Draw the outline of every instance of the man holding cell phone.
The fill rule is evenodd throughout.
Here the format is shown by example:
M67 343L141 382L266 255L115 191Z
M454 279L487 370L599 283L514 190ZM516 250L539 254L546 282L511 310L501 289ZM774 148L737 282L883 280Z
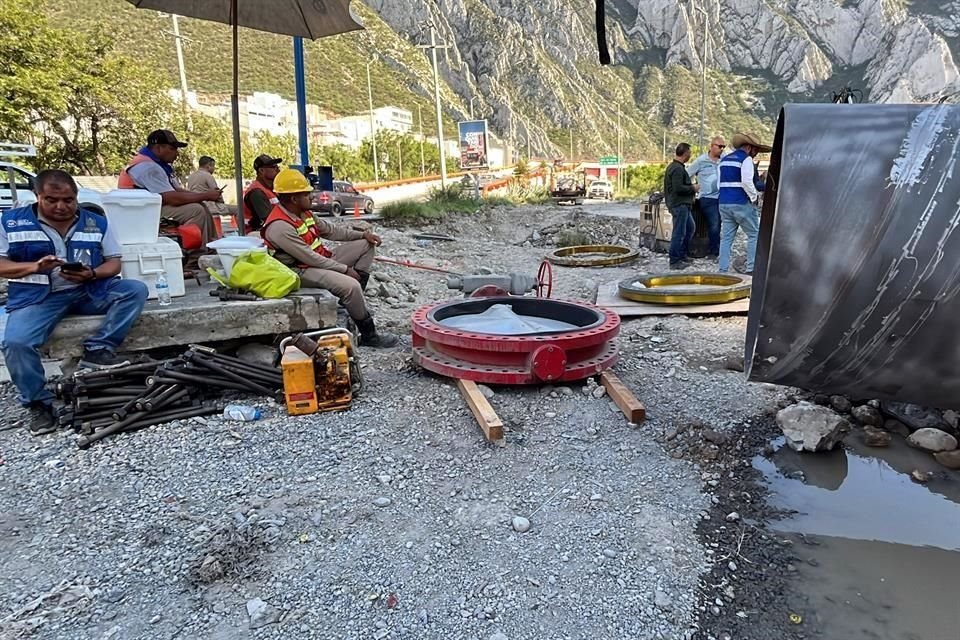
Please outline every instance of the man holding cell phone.
M44 170L35 177L36 204L5 211L0 219L0 276L8 279L7 321L2 346L7 368L30 415L29 429L35 436L56 430L51 403L54 395L45 388L45 377L39 351L60 321L69 314L106 316L98 330L84 341L84 352L79 366L86 368L108 368L128 363L114 354L144 307L148 294L147 286L140 281L118 279L121 268L121 247L104 217L78 207L76 183L68 173L57 170Z

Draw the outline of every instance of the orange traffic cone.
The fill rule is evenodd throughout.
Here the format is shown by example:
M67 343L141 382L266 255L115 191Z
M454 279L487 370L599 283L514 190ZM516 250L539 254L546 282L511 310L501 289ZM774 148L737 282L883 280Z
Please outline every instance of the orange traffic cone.
M353 213L353 217L358 218L359 218L361 214L360 213L359 202L355 202L354 212Z

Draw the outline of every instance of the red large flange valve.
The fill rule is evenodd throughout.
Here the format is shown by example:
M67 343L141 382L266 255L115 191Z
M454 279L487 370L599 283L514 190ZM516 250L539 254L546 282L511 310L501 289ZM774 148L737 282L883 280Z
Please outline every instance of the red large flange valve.
M536 293L537 297L550 298L552 294L553 282L552 264L544 259L540 266L537 275L537 280Z

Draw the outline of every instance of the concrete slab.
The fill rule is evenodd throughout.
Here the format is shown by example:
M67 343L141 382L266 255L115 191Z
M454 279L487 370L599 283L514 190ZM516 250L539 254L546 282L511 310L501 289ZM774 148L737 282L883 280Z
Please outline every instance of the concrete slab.
M123 344L122 351L143 351L157 348L318 329L331 327L336 325L338 302L328 291L316 289L303 289L286 298L273 300L223 302L208 294L217 287L211 284L200 286L194 281L187 281L185 296L173 298L172 305L162 307L154 300L148 301L143 313ZM82 341L100 325L102 318L95 316L67 316L57 327L42 351L46 358L56 359L82 356ZM7 314L0 314L0 336L5 329Z
M612 281L600 285L597 292L595 304L615 312L622 318L661 315L671 315L675 314L696 316L719 315L745 315L749 310L749 298L721 304L699 305L659 305L628 300L620 297L618 291L618 281Z

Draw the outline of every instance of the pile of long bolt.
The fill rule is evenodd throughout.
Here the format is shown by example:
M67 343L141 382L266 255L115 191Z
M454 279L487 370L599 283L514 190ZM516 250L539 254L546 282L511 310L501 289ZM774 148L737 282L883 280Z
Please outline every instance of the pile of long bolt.
M57 384L57 394L64 402L58 417L61 426L71 426L82 434L76 443L83 449L112 434L132 431L171 421L213 414L218 411L216 401L211 399L226 390L244 391L259 395L275 396L283 387L282 375L279 369L252 363L199 346L192 346L177 359L139 363L104 370L79 372Z

